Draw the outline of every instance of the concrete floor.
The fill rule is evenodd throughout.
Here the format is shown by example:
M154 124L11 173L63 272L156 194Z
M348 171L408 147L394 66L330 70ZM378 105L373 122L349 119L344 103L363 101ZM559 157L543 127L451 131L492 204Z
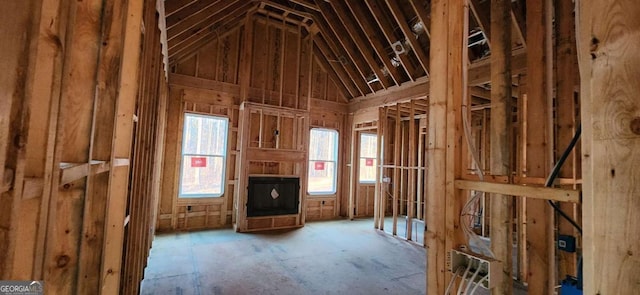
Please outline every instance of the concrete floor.
M159 235L155 238L141 288L141 294L364 294L424 294L426 261L424 249L375 230L371 218L366 220L313 222L300 229L267 233L238 234L229 229Z
M346 220L308 223L304 228L276 232L241 234L229 229L156 235L145 273L145 278L141 284L141 294L216 294L350 294L426 294L426 253L424 248L373 229L373 221L369 219L351 221ZM489 294L484 290L478 294Z

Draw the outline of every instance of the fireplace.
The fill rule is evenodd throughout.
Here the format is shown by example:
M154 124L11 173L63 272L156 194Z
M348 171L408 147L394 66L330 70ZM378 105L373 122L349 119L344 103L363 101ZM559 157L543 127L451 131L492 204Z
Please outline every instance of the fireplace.
M250 176L248 186L247 209L247 217L254 217L297 214L299 213L300 180L296 177L273 177L259 176L261 177Z

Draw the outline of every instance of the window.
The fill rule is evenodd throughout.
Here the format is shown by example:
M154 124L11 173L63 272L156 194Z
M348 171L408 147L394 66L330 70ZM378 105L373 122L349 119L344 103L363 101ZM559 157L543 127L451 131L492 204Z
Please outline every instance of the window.
M332 194L336 193L336 189L338 149L338 131L328 129L312 128L310 134L309 160L308 177L308 194Z
M179 197L184 198L215 197L220 197L224 192L227 141L228 119L223 117L200 115L186 113L184 120Z
M377 135L373 134L365 133L361 133L360 138L359 180L360 183L374 183L376 180L377 152Z

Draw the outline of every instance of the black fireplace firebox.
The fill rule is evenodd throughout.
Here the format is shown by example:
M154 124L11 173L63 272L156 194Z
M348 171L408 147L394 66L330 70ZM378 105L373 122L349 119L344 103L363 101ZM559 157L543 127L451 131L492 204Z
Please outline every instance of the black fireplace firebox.
M296 177L251 177L250 175L248 185L247 210L247 217L255 217L294 214L298 214L300 187L300 180Z

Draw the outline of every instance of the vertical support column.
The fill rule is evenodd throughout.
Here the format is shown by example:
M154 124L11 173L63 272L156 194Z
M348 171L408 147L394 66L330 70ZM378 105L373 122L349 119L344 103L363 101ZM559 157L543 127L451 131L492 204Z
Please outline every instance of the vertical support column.
M415 109L415 100L410 100L410 107L408 124L409 124L408 130L409 134L408 145L409 143L408 152L408 180L407 184L408 188L407 197L407 206L406 231L406 236L407 240L413 240L412 236L413 224L413 218L415 214L415 209L414 209L416 198L416 165L416 142Z
M526 126L526 175L530 177L546 177L549 170L549 152L548 145L553 143L548 142L550 128L548 124L549 108L547 85L547 67L552 66L548 64L545 54L545 50L528 50L527 55L527 80ZM549 273L550 266L554 261L552 250L552 230L551 226L553 218L551 209L545 200L533 199L527 199L527 237L529 265L529 293L534 294L553 294L553 282L549 278L554 275ZM547 38L546 7L547 1L527 0L527 13L526 17L527 25L527 44L537 44L538 48L546 48Z
M490 128L491 148L490 167L492 175L510 176L511 168L512 107L511 102L512 98L511 89L512 85L511 78L511 0L491 0L491 38L492 42L491 65L491 115ZM502 283L496 286L491 292L496 295L513 293L512 270L512 197L499 194L493 194L490 199L490 221L491 249L497 259L502 261L503 271Z
M379 107L378 112L377 137L377 155L376 155L378 166L376 172L376 182L374 202L374 225L376 229L384 229L384 214L383 199L385 195L384 190L384 184L382 181L384 162L384 154L382 153L383 139L386 140L383 135L386 129L386 118L385 107Z
M640 13L640 5L630 2L614 0L579 1L579 34L578 51L581 79L581 98L583 129L583 210L584 235L583 240L584 258L584 294L637 294L639 262L637 238L640 234L640 203L638 199L640 192L640 171L636 168L640 157L640 84L640 56L636 50L640 45L640 24L637 17Z
M141 27L143 7L143 1L130 1L126 10L126 21L119 86L119 92L115 110L116 116L114 122L114 133L111 158L111 172L109 182L109 195L106 205L105 234L105 241L102 259L103 263L100 275L101 283L101 294L115 294L119 292L122 262L124 231L124 222L128 189L128 181L130 169L130 165L123 165L119 166L113 165L119 159L131 159L131 145L133 134L133 116L136 96L138 92L138 77L141 35Z
M556 45L557 65L556 69L557 85L557 156L559 157L562 152L569 144L575 132L576 126L576 106L574 100L574 96L576 77L575 63L577 62L575 44L575 24L573 15L574 5L571 0L558 0L556 8ZM577 258L575 253L558 251L559 260L558 279L563 279L568 275L577 276ZM566 178L575 178L576 159L575 161L576 150L571 157L567 158L559 173L559 177ZM577 236L578 233L569 222L561 217L558 221L558 233L566 235ZM564 202L560 204L562 210L575 220L577 216L576 211L576 204Z
M439 75L431 75L429 102L428 127L439 132L428 132L427 155L428 159L427 210L427 230L425 234L427 253L427 294L444 294L447 282L451 275L448 271L446 264L447 252L463 240L462 233L459 229L459 214L462 201L460 191L453 186L455 178L460 176L461 161L459 147L461 140L461 107L463 92L463 54L466 53L463 46L467 34L464 30L465 19L464 8L466 1L460 0L434 0L432 3L430 69Z
M392 234L397 236L397 225L398 213L401 179L401 165L402 167L401 158L401 131L402 133L401 124L400 105L396 103L395 115L395 131L394 138L395 136L394 145L394 176L392 180L393 186L392 208L393 220L393 225Z

